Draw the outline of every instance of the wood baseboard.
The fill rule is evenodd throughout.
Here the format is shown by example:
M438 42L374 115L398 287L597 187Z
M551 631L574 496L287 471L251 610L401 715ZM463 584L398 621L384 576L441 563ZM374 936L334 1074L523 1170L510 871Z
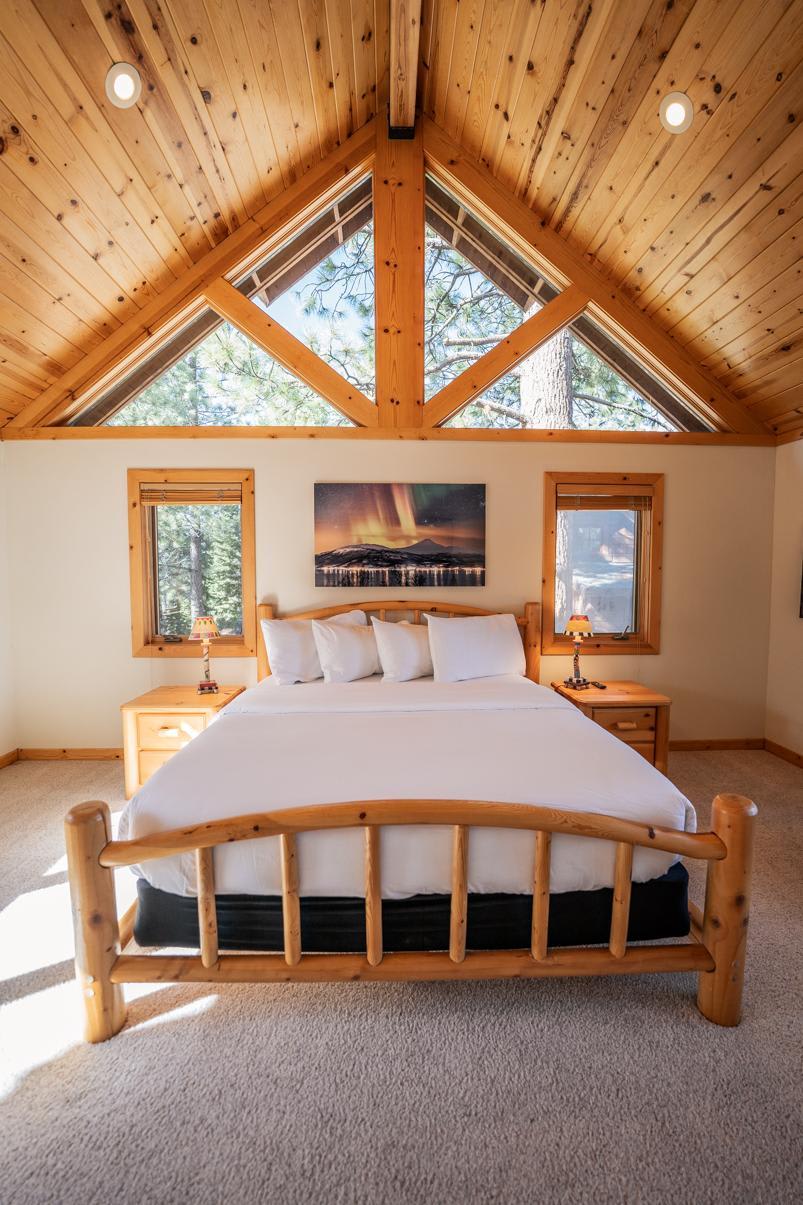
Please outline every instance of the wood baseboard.
M677 740L669 742L669 752L692 751L764 750L803 769L803 755L767 739L762 738L714 739L707 740ZM19 761L34 760L123 760L123 748L19 748L0 756L0 769Z
M729 750L763 750L765 746L764 738L740 738L736 739L684 740L669 741L669 751L706 751Z
M123 754L122 748L20 748L17 752L17 759L22 760L122 760Z
M776 756L800 768L803 768L803 755L773 741L767 739L764 743L765 749Z

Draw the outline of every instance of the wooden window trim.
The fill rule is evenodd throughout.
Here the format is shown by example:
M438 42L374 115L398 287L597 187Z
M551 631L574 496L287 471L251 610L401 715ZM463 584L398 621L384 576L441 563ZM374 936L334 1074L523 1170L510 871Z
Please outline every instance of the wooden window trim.
M571 638L554 633L555 608L554 604L558 487L563 484L591 486L593 492L601 492L600 487L614 487L612 492L626 492L651 497L651 505L642 522L642 545L639 563L639 579L640 619L639 630L624 641L603 635L583 641L582 655L627 655L658 654L660 650L664 484L664 474L577 472L544 472L544 521L542 590L542 654L547 655L568 655L572 649Z
M256 655L255 515L253 470L233 469L129 469L127 473L132 650L133 657L184 657L199 658L198 644L183 637L179 643L157 641L153 636L151 615L152 595L152 573L149 561L149 542L146 527L148 521L147 508L140 504L140 486L151 484L196 483L200 485L224 483L239 484L242 492L241 511L243 619L243 635L222 637L211 645L212 657L252 657Z

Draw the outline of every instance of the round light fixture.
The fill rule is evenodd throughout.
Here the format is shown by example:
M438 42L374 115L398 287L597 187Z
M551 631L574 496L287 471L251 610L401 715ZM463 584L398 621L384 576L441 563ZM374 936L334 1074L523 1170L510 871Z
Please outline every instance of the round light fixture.
M674 134L685 132L691 126L694 112L691 100L684 92L673 92L666 95L660 103L659 112L660 119L665 129Z
M105 81L105 88L106 94L111 103L117 107L124 109L132 107L140 97L142 86L140 74L133 65L123 62L117 62L112 65L107 73Z

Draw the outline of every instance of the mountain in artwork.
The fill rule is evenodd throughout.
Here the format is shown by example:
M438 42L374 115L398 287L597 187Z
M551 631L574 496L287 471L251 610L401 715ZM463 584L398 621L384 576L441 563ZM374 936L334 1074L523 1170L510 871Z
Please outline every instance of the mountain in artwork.
M484 553L467 551L444 545L430 539L425 539L405 547L390 547L374 544L352 544L317 554L315 558L315 585L483 585L485 572Z

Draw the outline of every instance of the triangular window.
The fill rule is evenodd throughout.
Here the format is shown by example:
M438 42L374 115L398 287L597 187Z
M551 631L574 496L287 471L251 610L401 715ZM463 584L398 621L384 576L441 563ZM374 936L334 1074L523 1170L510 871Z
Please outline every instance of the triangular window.
M338 410L213 311L207 309L74 420L79 425L139 425L353 425ZM374 395L374 341L373 318L374 270L371 180L366 178L280 249L275 250L237 282L236 287L370 398Z
M361 182L302 233L245 278L237 287L368 397L375 397L374 322L374 257L371 180Z
M106 421L109 426L312 425L352 425L335 408L287 371L231 324L218 322L218 326Z
M425 396L427 401L536 311L558 293L558 289L506 247L489 229L429 177L426 182L426 240L424 318L425 356Z
M627 351L616 343L586 315L555 335L445 424L450 427L524 428L598 430L626 430L652 432L706 429L704 425Z

